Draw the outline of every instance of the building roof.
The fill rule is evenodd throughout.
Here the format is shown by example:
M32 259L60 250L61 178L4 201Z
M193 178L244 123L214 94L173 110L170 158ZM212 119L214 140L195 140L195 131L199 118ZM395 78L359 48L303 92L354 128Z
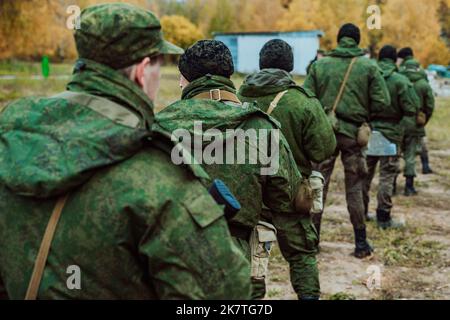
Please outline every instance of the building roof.
M279 31L263 32L214 32L213 35L216 36L249 36L247 35L256 36L273 36L296 37L315 36L320 37L324 36L324 32L320 30L313 30L307 31L299 30L297 31L283 32Z

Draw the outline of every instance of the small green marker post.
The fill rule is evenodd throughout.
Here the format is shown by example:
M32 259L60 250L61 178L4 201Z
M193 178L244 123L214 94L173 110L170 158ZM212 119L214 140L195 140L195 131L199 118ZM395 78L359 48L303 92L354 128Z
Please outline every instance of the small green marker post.
M42 60L41 66L42 68L42 74L45 79L49 77L50 71L50 65L49 58L46 56L44 56Z

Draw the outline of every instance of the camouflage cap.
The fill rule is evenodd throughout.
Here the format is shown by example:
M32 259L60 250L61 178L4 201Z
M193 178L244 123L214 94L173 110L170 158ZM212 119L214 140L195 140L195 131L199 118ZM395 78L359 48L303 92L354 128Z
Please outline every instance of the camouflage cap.
M75 35L75 41L80 58L86 58L109 66L115 69L120 69L133 65L146 57L150 57L162 54L182 54L184 50L164 40L162 34L160 21L152 12L126 3L113 3L92 6L83 10L80 17L81 21L80 29L76 30Z
M189 48L186 51L181 57L179 63L179 69L181 73L187 80L191 82L199 78L208 74L222 76L229 79L234 72L234 66L231 52L223 42L215 40L203 40L199 41Z

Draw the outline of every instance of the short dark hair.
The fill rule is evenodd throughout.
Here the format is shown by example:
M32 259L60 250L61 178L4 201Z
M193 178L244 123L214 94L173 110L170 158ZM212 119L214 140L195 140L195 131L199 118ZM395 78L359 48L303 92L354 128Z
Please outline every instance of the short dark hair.
M208 74L222 76L228 78L230 78L234 72L234 67L232 55L228 47L223 42L215 40L201 40L196 43L185 51L185 52L180 58L178 67L182 75L190 82L191 82Z
M264 69L271 68L281 69L289 72L293 71L294 67L294 61L293 50L291 46L286 42L280 39L275 39L267 42L263 47L260 52L260 69Z
M344 37L348 37L354 39L359 45L361 37L360 29L355 25L351 23L347 23L342 26L341 27L338 34L337 40L338 42Z
M390 59L394 61L394 63L397 59L397 53L396 48L391 45L385 45L380 51L378 57L379 60L386 59Z
M413 49L409 47L404 47L406 48L402 48L398 53L398 57L403 59L410 56L413 57L414 55Z

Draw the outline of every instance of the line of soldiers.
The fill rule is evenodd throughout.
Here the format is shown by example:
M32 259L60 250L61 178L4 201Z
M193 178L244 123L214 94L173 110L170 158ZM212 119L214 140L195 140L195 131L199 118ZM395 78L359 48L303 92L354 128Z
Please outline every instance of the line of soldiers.
M387 45L380 50L377 63L361 56L365 54L358 47L360 40L360 30L352 24L346 24L341 29L338 37L339 47L312 65L304 86L315 92L328 113L346 71L351 63L351 58L358 57L350 74L341 100L336 109L338 124L337 133L338 147L334 157L318 165L318 170L322 172L326 179L325 198L328 190L329 181L338 152L342 152L342 161L344 166L347 204L355 234L356 247L363 249L354 253L361 258L371 254L372 249L366 240L365 221L375 220L382 229L403 227L404 223L392 219L391 214L393 205L392 198L396 191L397 177L400 172L400 158L402 151L405 162L404 173L406 180L404 195L409 196L417 194L413 184L416 174L416 157L420 151L424 174L429 174L433 172L429 166L428 153L425 142L425 127L433 114L434 106L434 96L424 71L414 56L411 48L403 48L398 53L394 47ZM379 132L392 143L396 145L397 155L383 156L366 156L367 138L362 144L358 144L358 139L365 122L369 122L372 129ZM380 178L377 197L377 208L376 217L368 213L370 188L378 162L380 165ZM320 231L320 215L314 215L314 222Z
M184 51L163 39L159 20L150 12L128 4L116 3L88 7L81 13L81 28L74 33L79 57L66 91L50 98L24 98L10 104L1 112L0 120L0 298L26 299L259 299L265 296L268 263L273 242L278 241L282 255L289 262L291 283L300 300L314 300L320 297L319 274L316 261L322 212L322 186L325 181L325 198L336 158L341 152L345 169L347 200L355 234L355 256L361 258L370 254L372 249L366 239L365 216L368 200L363 195L368 192L366 156L358 138L359 128L365 121L384 131L385 120L374 117L391 113L402 118L415 117L418 103L409 101L412 85L396 73L391 49L383 49L379 57L383 73L358 47L360 30L352 25L344 25L338 34L339 47L312 65L305 87L297 86L291 74L294 61L292 48L282 40L269 41L260 52L260 71L247 77L238 92L230 79L235 71L230 50L220 41L203 40ZM279 146L279 169L275 174L263 176L260 163L254 164L247 154L244 164L173 164L171 157L176 143L171 140L171 132L182 128L196 137L195 121L201 121L204 129L215 129L226 138L229 129L282 130ZM154 116L152 104L158 93L162 56L182 54L179 62L181 99ZM384 226L391 225L388 196L381 192L379 220ZM81 269L81 284L77 290L69 289L67 268L74 265ZM394 159L371 159L372 169L379 160L384 169L397 164ZM338 128L333 128L328 109L334 104ZM180 151L190 155L209 146L205 144ZM349 64L355 56L353 72L343 81ZM385 79L391 78L393 91L389 94ZM229 206L237 208L235 197L242 208L230 214ZM338 91L342 91L340 102L335 104ZM391 97L399 95L398 103L391 102ZM339 90L344 81L348 89ZM389 183L392 190L393 180L389 174ZM261 152L260 146L251 146Z

